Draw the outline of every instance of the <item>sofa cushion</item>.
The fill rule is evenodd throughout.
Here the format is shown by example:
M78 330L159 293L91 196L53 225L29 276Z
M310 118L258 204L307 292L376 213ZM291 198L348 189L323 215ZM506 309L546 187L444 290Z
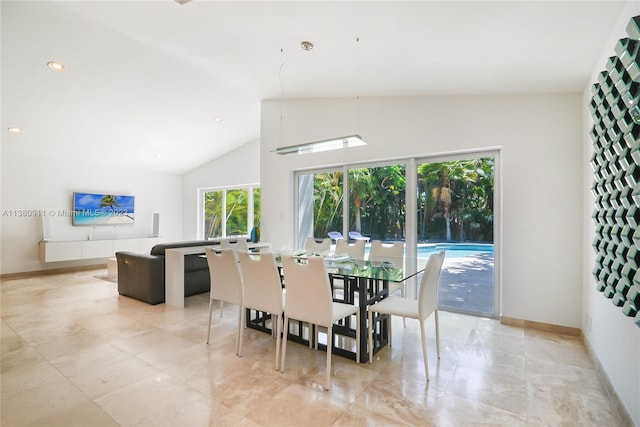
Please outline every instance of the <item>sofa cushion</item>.
M202 255L186 255L184 258L184 269L185 273L187 273L198 270L206 270L207 274L209 274L208 269L208 264L206 256Z
M191 241L168 243L164 243L158 244L153 247L150 252L151 255L165 256L165 250L168 249L185 247L202 246L210 246L219 244L219 242L203 240L198 240L196 241Z

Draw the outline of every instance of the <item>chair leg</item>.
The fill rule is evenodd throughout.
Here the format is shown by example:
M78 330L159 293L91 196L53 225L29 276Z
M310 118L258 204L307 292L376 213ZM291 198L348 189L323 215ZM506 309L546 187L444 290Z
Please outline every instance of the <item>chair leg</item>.
M436 337L437 357L439 360L440 358L440 349L439 330L439 312L436 308L435 313L435 321Z
M388 335L389 347L393 346L392 345L392 323L392 315L389 314L388 317Z
M209 344L210 337L211 323L212 319L213 300L210 299L209 309L209 313L208 330L206 344Z
M277 321L277 315L273 314L271 314L272 326L271 331L272 329L272 338L276 338L277 328L275 323L273 323Z
M326 374L325 389L326 391L330 390L331 384L331 359L333 343L333 331L332 324L328 326L327 345L327 351Z
M369 363L372 364L373 362L373 331L374 327L373 322L373 312L370 308L368 311L368 349Z
M285 313L283 326L284 328L285 338L282 343L282 359L280 365L280 370L283 374L285 370L286 349L287 347L287 342L288 340L286 336L287 332L289 329L289 320L286 314Z
M279 367L279 363L281 344L281 324L280 319L281 321L281 315L272 315L272 319L275 319L275 325L271 328L276 331L276 346L275 367L276 372Z
M245 323L244 320L244 311L245 313L244 307L240 306L239 309L238 324L237 341L236 350L236 354L240 357L242 357L242 353L243 333L244 329L243 324Z
M421 334L422 346L424 362L425 372L427 381L429 381L429 377L428 362L427 354L426 337L424 321L423 320L419 320L420 324L420 330Z

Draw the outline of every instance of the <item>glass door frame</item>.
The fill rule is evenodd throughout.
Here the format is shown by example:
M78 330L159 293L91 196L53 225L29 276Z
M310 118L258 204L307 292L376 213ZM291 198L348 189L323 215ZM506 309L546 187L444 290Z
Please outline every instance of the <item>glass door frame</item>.
M502 275L502 187L501 153L501 148L488 148L484 150L463 151L452 153L445 153L428 156L416 157L413 164L414 168L412 172L412 191L414 202L413 210L411 212L415 215L417 211L417 179L417 165L425 163L441 163L459 160L464 160L472 158L494 158L494 177L493 230L494 236L493 240L494 248L494 275L493 279L494 283L494 310L492 314L488 316L482 313L460 310L446 309L449 310L481 317L487 317L499 319L502 312L501 300L502 290L502 285L501 281ZM417 252L417 218L412 218L411 224L415 227L412 234L413 239L412 246ZM413 295L415 295L417 287L412 289ZM407 212L409 212L409 206L407 206Z
M502 240L502 186L501 151L500 147L420 156L397 158L382 160L350 163L341 165L312 167L294 171L294 220L293 230L294 242L299 242L299 194L300 175L305 175L339 171L343 171L343 224L341 232L346 236L348 232L349 204L349 169L357 168L383 167L404 164L406 168L405 206L406 210L405 224L406 228L405 243L407 260L415 265L406 266L415 269L417 265L417 203L418 185L417 168L420 163L437 163L474 158L485 158L490 157L494 159L494 220L493 224L494 242L494 313L488 317L499 318L501 314ZM418 284L414 277L406 286L407 297L415 298ZM468 312L470 314L487 317L485 314Z

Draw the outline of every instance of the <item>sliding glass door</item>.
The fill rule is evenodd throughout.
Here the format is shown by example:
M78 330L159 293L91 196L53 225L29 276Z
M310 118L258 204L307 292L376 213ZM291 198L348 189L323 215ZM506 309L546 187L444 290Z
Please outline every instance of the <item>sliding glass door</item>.
M298 247L303 248L307 237L326 238L331 231L337 231L349 239L349 232L356 231L370 240L404 241L407 259L418 268L423 268L430 254L442 250L447 251L440 284L439 305L444 309L495 317L499 306L495 269L494 243L497 227L497 183L495 179L498 162L498 152L489 152L482 155L449 156L434 158L409 159L404 162L379 163L370 165L349 165L327 170L297 172L297 203L298 225L295 231ZM409 283L408 295L416 296L416 283Z
M298 215L297 240L297 247L303 248L307 237L323 238L327 237L330 231L343 231L343 212L344 208L343 199L344 189L343 170L331 170L297 174L298 181L297 204Z
M405 241L406 195L406 167L403 163L394 165L356 168L348 168L349 208L348 231L357 231L371 240L375 239L385 241L391 240L398 241Z
M446 250L446 257L441 276L439 292L439 306L444 309L490 316L496 316L496 302L494 242L495 214L494 200L495 186L495 157L465 158L439 161L428 160L417 163L417 209L416 213L418 266L424 265L430 254L440 250Z

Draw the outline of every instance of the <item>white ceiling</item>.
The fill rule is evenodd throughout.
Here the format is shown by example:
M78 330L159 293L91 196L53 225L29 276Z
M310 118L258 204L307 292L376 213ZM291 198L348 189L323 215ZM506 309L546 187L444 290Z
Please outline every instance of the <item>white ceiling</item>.
M276 98L450 94L488 94L578 92L584 89L625 2L604 1L534 2L436 1L346 2L307 1L293 2L229 2L194 0L182 6L172 0L123 1L2 1L2 160L9 161L11 153L26 153L58 160L97 161L116 166L177 173L184 173L260 136L260 100ZM50 59L65 63L67 70L58 74L45 67ZM312 41L316 47L308 53L299 47L302 40ZM10 134L5 130L13 126L25 129L21 135ZM223 123L215 123L214 117L224 117Z

